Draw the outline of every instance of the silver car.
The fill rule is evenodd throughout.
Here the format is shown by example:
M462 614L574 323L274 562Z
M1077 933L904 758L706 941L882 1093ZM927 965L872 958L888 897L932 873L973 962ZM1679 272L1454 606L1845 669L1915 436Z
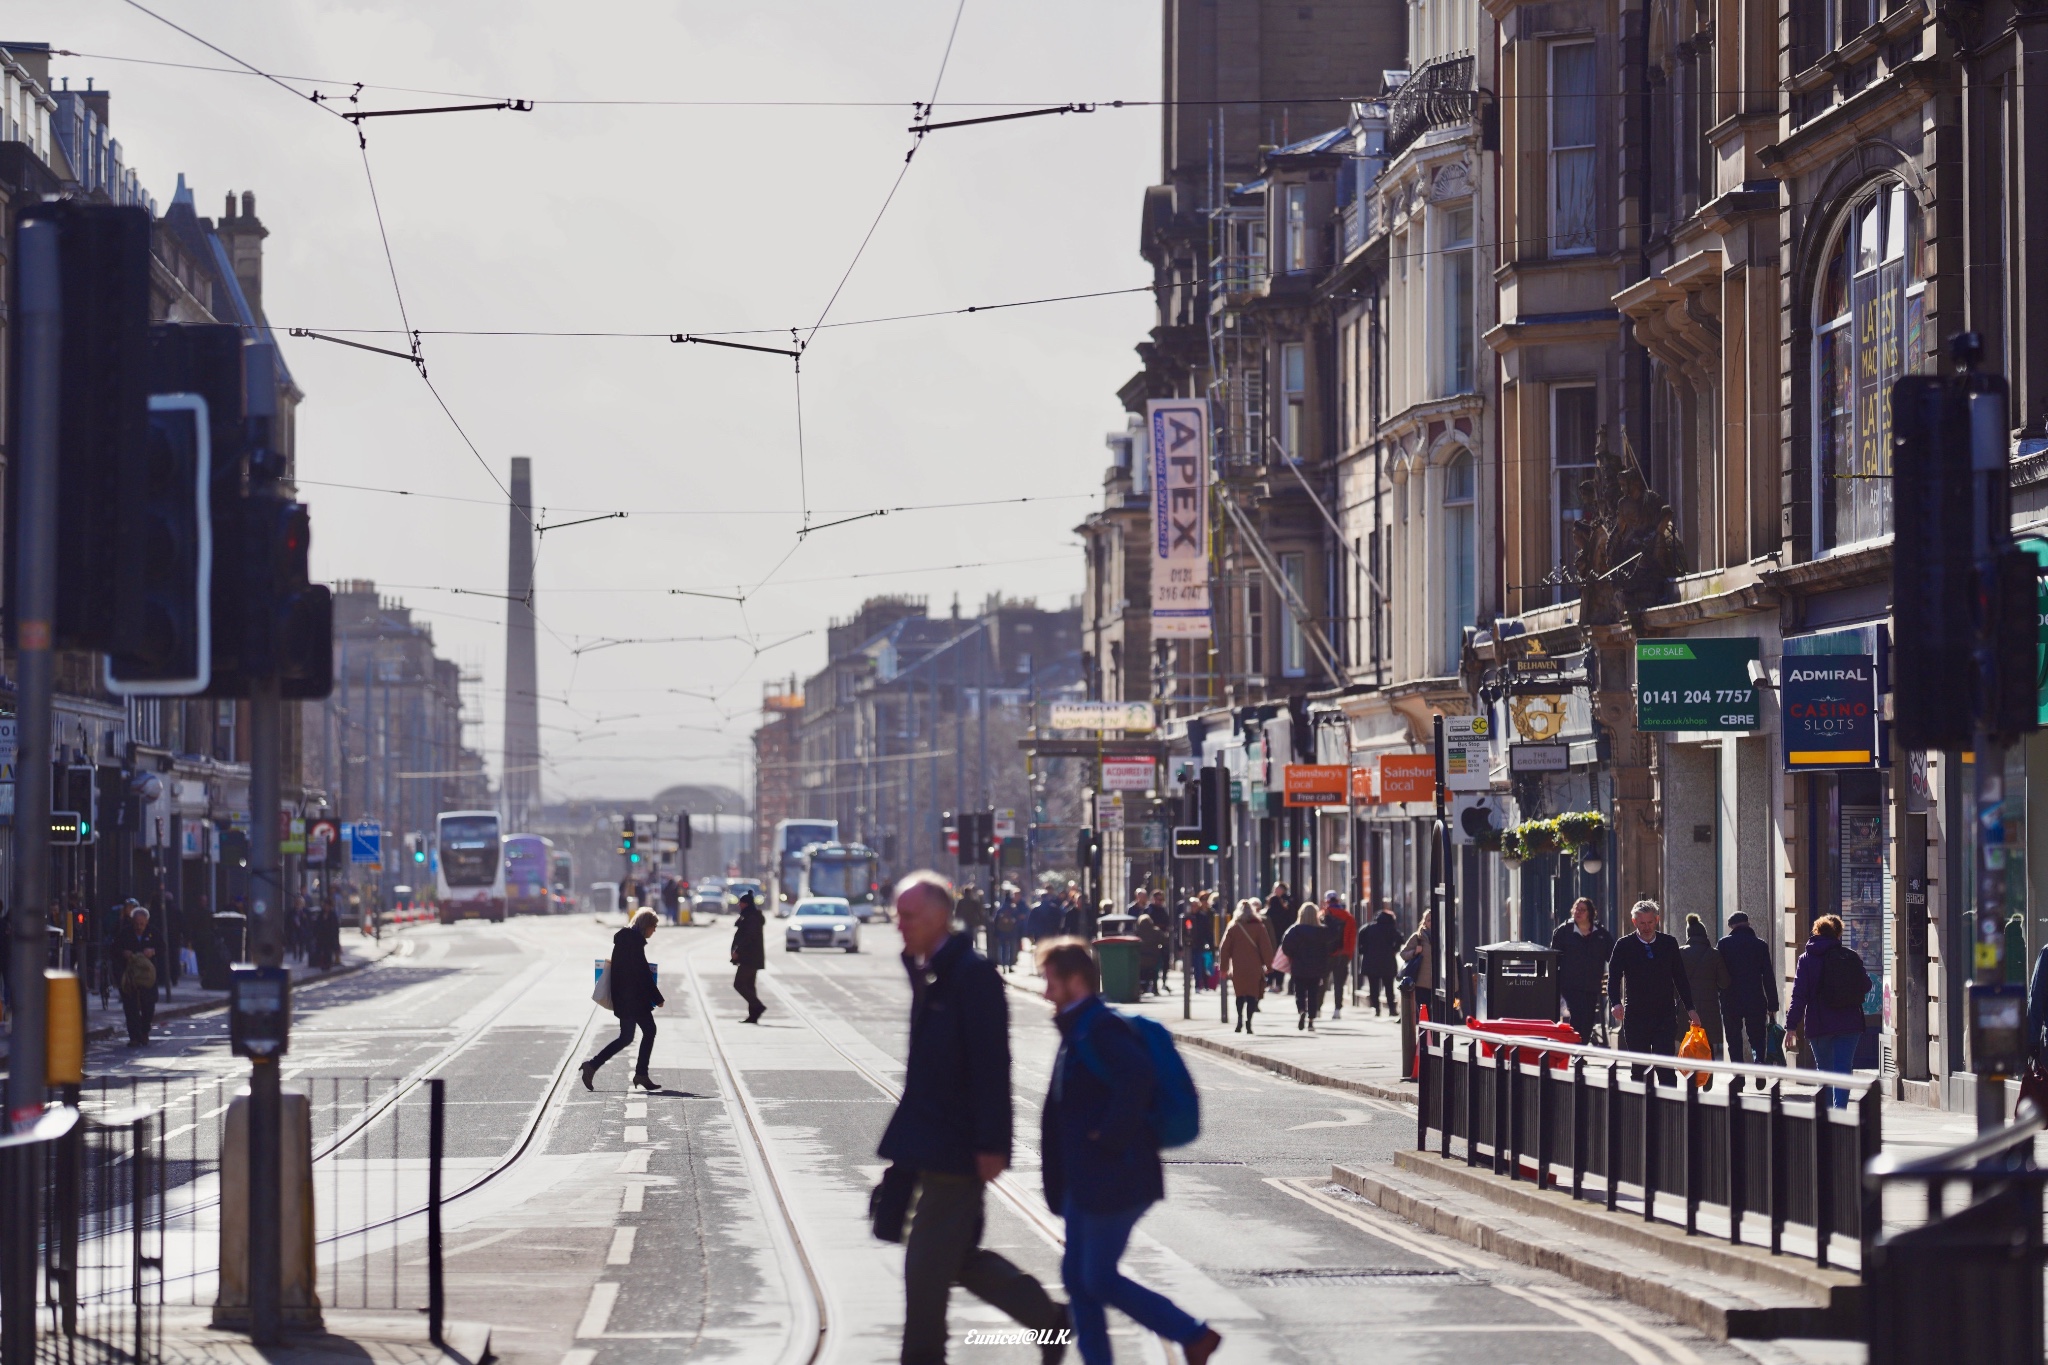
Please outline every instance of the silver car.
M814 897L800 900L796 903L788 920L785 933L785 951L796 952L806 948L817 949L839 948L848 953L859 953L860 926L845 898Z

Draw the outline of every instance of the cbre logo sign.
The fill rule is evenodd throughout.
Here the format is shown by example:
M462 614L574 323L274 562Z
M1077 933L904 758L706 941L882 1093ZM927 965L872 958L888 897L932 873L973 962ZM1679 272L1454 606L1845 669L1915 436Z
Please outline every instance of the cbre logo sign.
M1789 656L1783 662L1781 693L1787 771L1874 767L1878 749L1875 660L1869 655L1824 655L1803 657Z

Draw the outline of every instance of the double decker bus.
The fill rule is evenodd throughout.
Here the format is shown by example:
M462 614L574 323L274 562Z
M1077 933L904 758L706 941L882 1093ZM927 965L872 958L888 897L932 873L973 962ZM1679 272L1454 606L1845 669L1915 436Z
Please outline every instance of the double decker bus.
M881 891L878 880L878 856L873 849L858 843L840 843L836 841L809 845L801 855L802 881L799 895L803 898L823 897L845 899L855 917L865 922L872 919L882 910Z
M547 837L531 834L506 835L502 842L506 907L507 915L543 915L554 912L549 885L553 844Z
M500 816L494 811L456 811L439 813L435 821L438 853L436 876L441 922L445 924L466 918L482 918L502 923L506 914L506 885Z
M572 853L565 849L553 850L551 861L550 894L553 913L562 914L570 913L576 909L576 901L574 885L574 861Z
M838 823L834 820L789 819L778 822L773 836L774 856L775 897L778 907L790 904L801 894L802 856L804 849L813 843L834 843L838 837Z

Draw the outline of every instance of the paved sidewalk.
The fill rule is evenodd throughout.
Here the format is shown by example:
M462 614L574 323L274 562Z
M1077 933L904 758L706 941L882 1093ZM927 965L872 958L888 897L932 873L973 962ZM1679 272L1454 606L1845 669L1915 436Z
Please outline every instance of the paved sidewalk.
M293 980L299 984L328 980L364 969L392 953L401 938L388 928L381 943L345 929L342 936L342 961L330 970L314 970L302 964L293 964ZM157 1024L226 1007L227 992L201 990L197 976L186 974L172 989L172 997L166 1001L160 994L152 1021ZM126 1021L118 993L109 991L104 1003L96 990L86 994L86 1041L101 1041L126 1035ZM0 1045L0 1064L8 1057L4 1045Z
M1250 1035L1233 1032L1233 1024L1221 1018L1217 993L1196 991L1187 1007L1191 1018L1183 1018L1183 1000L1176 983L1172 993L1118 1007L1142 1012L1169 1026L1183 1042L1303 1081L1413 1106L1417 1086L1400 1075L1400 1025L1394 1019L1346 1004L1341 1018L1330 1018L1328 1004L1313 1033L1297 1031L1292 996L1274 994L1265 998ZM1975 1135L1974 1115L1939 1111L1901 1101L1883 1102L1884 1150L1919 1154L1963 1142ZM1013 990L1039 995L1042 982L1025 959L1005 977Z
M444 1326L442 1346L428 1341L425 1316L327 1309L323 1312L324 1331L289 1333L283 1346L263 1349L250 1343L246 1332L211 1328L208 1310L167 1310L162 1323L161 1360L167 1365L478 1365L490 1359L490 1327L481 1323L449 1321Z

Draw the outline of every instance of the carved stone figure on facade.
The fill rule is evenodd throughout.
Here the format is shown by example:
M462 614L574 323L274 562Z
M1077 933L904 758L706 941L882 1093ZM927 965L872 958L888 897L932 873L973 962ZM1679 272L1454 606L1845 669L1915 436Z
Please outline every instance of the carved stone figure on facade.
M1573 568L1582 603L1581 621L1587 624L1613 624L1626 620L1630 614L1666 599L1672 579L1685 571L1683 547L1675 531L1675 513L1649 485L1624 433L1621 451L1612 448L1604 424L1596 433L1594 474L1579 485L1584 512L1572 528L1575 545Z

